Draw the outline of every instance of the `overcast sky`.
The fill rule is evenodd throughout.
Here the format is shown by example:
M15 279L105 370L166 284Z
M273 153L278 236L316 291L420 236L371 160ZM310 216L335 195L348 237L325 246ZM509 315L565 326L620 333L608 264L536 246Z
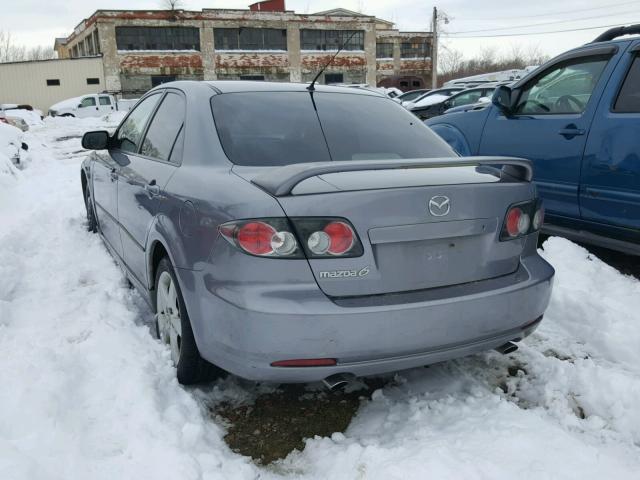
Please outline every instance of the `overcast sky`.
M451 19L444 29L451 34L443 36L443 44L463 51L465 58L472 58L484 47L492 47L506 52L514 44L526 49L536 45L546 54L555 55L573 47L589 42L606 28L561 33L487 38L459 38L463 36L472 36L520 33L534 33L612 25L640 23L640 0L567 0L560 2L553 0L514 1L494 0L441 0L436 4L413 0L339 0L335 1L303 0L286 0L287 9L302 13L311 13L338 7L346 8L393 21L399 29L411 31L430 30L432 7L436 6ZM98 9L157 9L161 4L161 0L0 0L0 30L10 31L16 43L32 46L43 44L52 46L55 37L68 35L79 22ZM199 10L203 8L245 8L254 0L184 0L185 9Z

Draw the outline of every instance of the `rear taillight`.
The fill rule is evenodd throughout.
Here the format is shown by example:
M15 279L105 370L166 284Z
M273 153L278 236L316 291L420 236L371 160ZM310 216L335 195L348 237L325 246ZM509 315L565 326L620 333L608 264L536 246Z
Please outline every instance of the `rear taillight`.
M222 236L233 245L249 254L257 256L285 258L303 258L302 252L287 220L280 218L249 220L229 222L220 226L219 230Z
M540 201L531 201L512 205L507 211L499 240L508 240L518 238L531 233L538 231L542 225L544 214L544 210Z
M304 258L305 254L309 258L354 257L363 255L363 247L352 226L347 220L339 218L298 218L289 219L281 218L269 218L244 220L225 223L219 227L220 234L232 245L251 255L266 257L285 258Z
M346 219L338 218L316 218L294 217L291 221L301 242L301 244L308 258L354 257L362 256L363 252L363 247L353 227Z

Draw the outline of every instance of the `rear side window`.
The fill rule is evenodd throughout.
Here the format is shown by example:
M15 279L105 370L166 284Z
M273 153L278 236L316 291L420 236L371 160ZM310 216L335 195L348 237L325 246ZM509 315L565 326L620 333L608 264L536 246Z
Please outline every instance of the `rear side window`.
M159 160L168 161L177 138L184 122L185 110L185 104L181 95L169 92L162 102L152 120L142 145L140 153L145 156L151 157Z
M307 92L249 92L216 95L212 99L212 108L217 129L225 153L232 162L239 165L273 166L307 162L376 159L424 158L456 155L448 145L427 128L413 115L396 103L386 98L370 95L339 93L317 92L312 96Z
M640 113L640 56L636 56L621 89L614 107L614 112L621 113Z
M104 96L101 96L100 95L99 100L100 105L107 106L111 105L111 102L109 97Z
M139 104L135 108L121 125L117 133L116 138L118 147L122 150L133 153L137 152L145 126L161 95L155 94L146 98Z

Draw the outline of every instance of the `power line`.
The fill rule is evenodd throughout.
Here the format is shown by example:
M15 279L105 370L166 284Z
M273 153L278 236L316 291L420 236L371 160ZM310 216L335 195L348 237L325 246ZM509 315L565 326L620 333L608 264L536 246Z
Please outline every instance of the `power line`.
M485 35L461 36L452 36L451 39L466 38L483 38L506 37L521 36L536 35L540 35L558 33L562 33L580 31L592 30L602 28L617 27L621 25L618 23L616 24L604 25L589 27L570 29L557 30L540 32L515 33L507 34ZM640 23L640 21L633 21L631 22L625 22L631 24ZM445 35L445 32L442 32L442 35Z
M631 10L610 14L586 17L575 19L563 20L522 25L517 25L509 27L500 27L488 29L472 30L453 32L449 32L453 35L458 34L487 32L510 30L521 28L528 28L532 27L566 23L573 23L582 21L622 15L630 13L636 13L638 10Z
M564 11L547 13L523 16L499 17L476 17L469 19L474 21L481 20L514 20L525 18L536 18L548 16L553 16L567 14L576 14L575 8L574 10L570 10ZM585 8L580 9L581 12L591 11L617 7L624 6L632 4L638 4L638 0L631 1L615 4L611 4L597 7Z

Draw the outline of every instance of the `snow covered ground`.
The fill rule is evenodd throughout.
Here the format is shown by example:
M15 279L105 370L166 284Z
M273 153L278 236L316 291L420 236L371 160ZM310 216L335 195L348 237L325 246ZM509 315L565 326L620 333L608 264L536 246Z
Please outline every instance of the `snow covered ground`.
M286 459L264 468L231 451L224 442L225 426L208 415L205 404L247 401L269 388L229 378L200 389L183 389L175 380L168 350L149 333L150 314L136 293L129 288L98 237L86 232L78 166L85 154L80 147L80 134L89 129L115 126L119 118L105 119L47 119L43 127L34 127L25 135L30 157L25 170L0 171L0 469L0 480L113 479L313 478L562 479L640 478L640 282L611 268L580 247L560 238L548 239L543 254L558 270L552 302L542 326L511 356L501 356L492 352L440 365L403 372L392 377L362 405L346 432L308 440L303 452L292 452Z

